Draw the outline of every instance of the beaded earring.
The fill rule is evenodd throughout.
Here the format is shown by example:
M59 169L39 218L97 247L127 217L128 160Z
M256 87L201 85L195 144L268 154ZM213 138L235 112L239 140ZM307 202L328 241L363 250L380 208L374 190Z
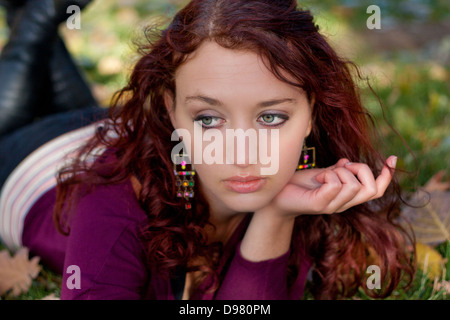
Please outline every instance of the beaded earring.
M176 157L173 162L174 164L174 172L176 179L176 183L177 189L176 194L178 198L183 198L186 200L185 209L191 209L193 204L189 203L194 196L194 186L195 184L194 177L196 173L194 168L190 161L188 155L184 154L180 154L175 156ZM188 163L190 166L188 169Z
M302 152L297 170L301 170L305 169L314 168L315 166L315 147L310 147L308 148L304 142Z

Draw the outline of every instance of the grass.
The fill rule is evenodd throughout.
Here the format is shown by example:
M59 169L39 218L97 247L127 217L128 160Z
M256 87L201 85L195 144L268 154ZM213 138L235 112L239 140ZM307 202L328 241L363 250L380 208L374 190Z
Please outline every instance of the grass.
M406 281L401 281L398 287L384 300L450 300L450 291L440 284L449 283L450 277L450 241L447 241L438 245L435 249L444 257L445 264L442 268L442 272L440 277L432 278L424 268L418 268L411 284L406 289ZM369 297L361 286L357 294L350 298L352 300L374 300L374 298ZM314 299L309 289L312 283L308 283L305 292L305 299L310 301ZM419 261L419 265L423 265L423 261Z
M447 169L450 159L450 110L449 101L450 83L449 78L450 70L447 62L441 62L427 55L426 50L412 52L397 50L380 52L371 47L364 35L366 14L363 6L350 8L340 5L338 1L328 0L318 2L309 0L303 2L307 8L311 8L322 31L339 52L353 60L359 65L364 75L368 75L371 84L379 99L373 95L365 83L361 83L364 104L374 117L382 138L384 151L387 156L394 154L398 156L398 168L411 174L400 175L400 183L405 190L414 191L417 186L422 185L436 172ZM112 94L126 83L127 75L136 58L131 40L141 36L142 27L171 15L187 1L183 0L133 0L119 6L119 1L96 0L82 13L82 30L60 29L69 49L84 72L101 104L108 105ZM446 261L443 277L436 281L419 269L410 288L406 290L399 288L387 299L449 299L449 293L442 289L438 289L436 284L450 279L450 244L446 241L435 248ZM59 295L62 277L44 268L27 293L15 298L8 293L0 298L7 300L41 299L50 294ZM396 1L394 7L382 8L382 14L387 13L392 17L398 12L403 12L400 18L412 24L417 18L400 10L405 1ZM429 11L430 18L437 20L443 19L445 1L433 1ZM4 25L4 12L0 10L0 47L5 43L8 33ZM361 289L354 299L369 299ZM448 51L449 41L444 39L439 48ZM389 124L399 132L400 136L393 131ZM311 296L307 291L306 297L310 300Z
M436 249L444 258L445 264L442 269L442 273L441 277L434 279L428 276L428 273L419 267L412 283L408 289L404 289L404 282L400 284L398 288L386 299L389 300L450 300L450 291L438 285L446 282L449 283L450 277L450 240L437 246ZM62 279L62 276L49 270L44 265L41 271L37 278L33 280L30 290L16 297L9 292L0 297L1 300L39 300L52 295L59 299ZM371 299L361 287L358 293L350 299L360 299L367 300ZM305 295L305 300L312 300L313 296L308 289L310 285L309 283L306 288ZM1 244L0 251L5 249Z

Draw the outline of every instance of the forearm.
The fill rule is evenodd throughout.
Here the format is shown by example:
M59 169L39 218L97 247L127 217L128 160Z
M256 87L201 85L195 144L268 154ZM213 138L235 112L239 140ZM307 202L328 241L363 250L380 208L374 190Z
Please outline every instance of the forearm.
M255 212L242 241L240 249L243 257L250 261L256 262L276 258L282 255L288 251L290 247L291 240L295 219L294 217L290 217L279 215L271 209L265 207L265 209Z

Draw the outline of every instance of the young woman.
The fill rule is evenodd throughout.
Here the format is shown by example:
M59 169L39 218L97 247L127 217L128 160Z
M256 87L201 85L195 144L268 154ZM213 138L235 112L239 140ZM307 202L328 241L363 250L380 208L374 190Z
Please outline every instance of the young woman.
M27 169L37 163L40 171L45 155L69 145L71 163L63 162L57 155L58 178L39 188L37 199L25 207L25 213L5 212L8 221L24 221L14 232L4 226L2 238L11 239L11 246L26 246L43 261L63 274L62 299L302 299L307 275L311 270L311 291L317 299L349 298L361 287L371 296L388 296L405 276L413 277L414 269L411 256L405 247L411 240L405 232L391 221L399 202L398 184L393 179L396 157L384 158L374 146L370 116L361 104L349 65L337 55L318 31L309 12L297 8L296 1L193 0L175 16L169 26L160 32L149 31L148 40L125 88L118 93L107 119L57 137L33 152L13 170L3 188L2 197L8 197L26 177ZM368 265L380 267L381 288L375 291L366 286ZM16 199L25 196L16 191Z

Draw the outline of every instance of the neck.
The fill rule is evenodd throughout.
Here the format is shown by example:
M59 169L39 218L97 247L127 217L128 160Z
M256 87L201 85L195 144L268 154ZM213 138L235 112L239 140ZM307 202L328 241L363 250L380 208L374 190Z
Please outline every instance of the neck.
M228 241L240 223L246 215L246 213L238 212L232 210L226 207L221 205L221 202L214 199L210 199L208 194L204 192L200 183L199 188L197 195L201 197L201 202L208 203L209 221L212 224L206 226L205 229L208 239L208 243L220 242L225 245Z
M225 245L229 240L238 226L244 218L246 214L244 213L237 213L233 215L223 218L224 217L219 218L211 213L209 221L212 225L205 226L205 230L208 237L208 243L220 242Z

